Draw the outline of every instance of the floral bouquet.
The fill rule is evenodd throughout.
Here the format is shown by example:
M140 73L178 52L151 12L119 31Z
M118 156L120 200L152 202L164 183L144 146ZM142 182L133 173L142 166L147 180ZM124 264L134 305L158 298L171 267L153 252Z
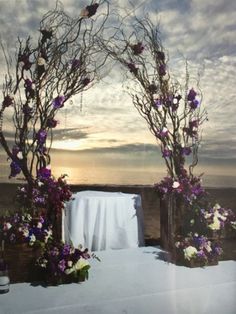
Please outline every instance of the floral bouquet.
M184 237L175 242L176 252L176 263L180 262L182 266L183 265L191 267L205 266L208 265L217 264L219 256L224 252L217 242L210 241L206 236L200 236L196 234L189 234L188 237Z
M219 236L224 232L228 233L233 231L236 230L236 216L234 212L230 209L228 209L221 207L217 202L214 206L207 209L201 209L200 212L200 218L207 230L208 234L213 234L213 233Z
M24 214L16 213L11 216L6 216L0 217L0 239L4 240L7 244L15 244L26 243L32 246L39 244L44 244L48 242L52 237L52 227L43 216L36 217L37 219L33 218L30 214Z
M68 244L65 244L61 242L51 242L47 244L43 253L36 261L36 267L41 269L44 274L45 281L49 284L56 285L64 283L79 282L88 279L88 271L90 267L88 260L92 256L88 253L88 249L76 248Z

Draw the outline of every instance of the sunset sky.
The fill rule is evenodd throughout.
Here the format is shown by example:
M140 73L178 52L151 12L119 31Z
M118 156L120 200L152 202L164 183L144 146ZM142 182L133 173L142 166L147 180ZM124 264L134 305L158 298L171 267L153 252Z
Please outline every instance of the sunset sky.
M201 87L203 94L203 103L208 112L209 120L204 127L202 144L200 150L200 169L211 174L236 176L236 111L235 107L236 91L236 26L235 22L236 2L231 0L158 0L148 1L135 0L134 5L137 9L136 14L149 13L152 18L156 18L158 12L164 46L169 51L170 59L170 69L178 77L183 71L183 57L190 61L190 72L201 71ZM59 126L55 131L55 138L53 146L57 150L53 153L55 166L61 163L62 169L70 173L72 168L79 164L83 167L92 168L100 167L107 172L112 166L121 170L133 166L145 172L145 169L158 169L163 173L164 164L161 157L154 137L150 133L145 122L139 115L126 92L120 69L116 67L112 67L111 71L103 78L101 82L83 94L82 105L80 96L76 97L62 109L58 118L60 122ZM46 0L0 0L0 34L3 42L13 53L17 36L26 37L29 33L33 36L38 33L38 25L43 14L54 7L55 2ZM62 0L66 13L73 16L78 15L87 2L75 0ZM127 0L110 1L112 7L114 3L119 5L120 9L132 10ZM5 170L8 164L0 148L0 169ZM1 75L5 71L3 58L1 54L0 61ZM150 177L151 184L155 174ZM77 151L68 154L68 150ZM9 171L4 170L4 175Z

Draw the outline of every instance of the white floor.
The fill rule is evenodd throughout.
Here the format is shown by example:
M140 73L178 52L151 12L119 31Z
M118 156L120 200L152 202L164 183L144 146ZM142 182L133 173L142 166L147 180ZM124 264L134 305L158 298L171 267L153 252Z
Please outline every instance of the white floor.
M43 313L70 314L82 314L86 313L95 314L183 314L236 314L236 261L225 261L216 266L191 269L170 264L157 258L161 251L154 247L142 247L144 248L109 251L102 251L97 253L102 261L93 260L89 280L81 284L74 284L45 288L41 286L33 287L28 284L13 284L8 294L0 295L0 314L39 314Z

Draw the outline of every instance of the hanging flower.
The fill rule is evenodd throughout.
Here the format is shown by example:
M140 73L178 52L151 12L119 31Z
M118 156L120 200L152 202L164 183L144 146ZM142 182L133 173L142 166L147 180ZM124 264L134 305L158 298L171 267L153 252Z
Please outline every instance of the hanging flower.
M168 136L168 132L169 132L167 128L166 127L162 127L164 128L159 132L159 136L163 138L163 137L167 137Z
M81 16L85 18L86 16L87 18L91 17L96 14L97 10L99 6L100 5L96 3L88 6L86 6L86 8L81 11Z
M165 64L161 64L158 69L158 72L160 76L165 76L166 74L166 68Z
M57 126L58 122L58 121L53 118L49 118L48 120L47 118L47 127L51 128L55 128Z
M21 172L21 168L19 164L15 161L12 161L10 165L11 171L9 177L10 178L15 177Z
M79 59L75 59L71 61L71 69L73 70L77 70L81 65L81 61Z
M144 47L142 43L140 42L138 42L138 43L131 46L131 48L133 51L134 55L138 55L142 53L144 49Z
M194 100L189 103L189 104L192 110L193 109L194 110L198 108L200 104L200 102L198 100L194 99Z
M42 35L41 43L44 44L46 41L51 39L53 35L53 31L51 30L44 29L40 30L40 31Z
M34 98L35 96L35 87L33 83L30 79L26 78L28 79L25 79L25 84L24 84L26 95L26 96L30 98Z
M197 94L194 90L193 87L189 92L187 96L187 100L192 102L195 98Z
M29 56L28 54L22 54L18 56L18 61L20 64L21 62L24 70L29 70L31 67L33 63L31 61L30 63Z
M131 73L134 73L132 74L137 75L138 71L138 69L134 63L128 63L127 65Z
M86 86L91 82L89 78L87 77L88 78L84 78L82 81L82 85L85 87Z
M170 157L172 155L172 151L169 146L167 146L163 149L162 153L162 157L165 158Z
M3 108L11 106L13 104L14 98L12 96L8 95L7 94L4 98L2 105L3 105Z
M53 100L52 104L55 109L58 109L63 107L64 106L65 98L64 96L58 96Z
M47 179L51 177L51 167L49 166L45 167L43 167L38 170L37 174L37 178L41 180L42 179Z
M157 51L156 56L157 54L157 59L163 61L165 60L165 55L163 51Z
M187 147L181 147L181 154L187 156L189 156L190 155L192 151L191 148L186 146Z
M39 144L44 144L46 140L47 136L47 132L45 130L41 129L40 129L37 134L36 136Z

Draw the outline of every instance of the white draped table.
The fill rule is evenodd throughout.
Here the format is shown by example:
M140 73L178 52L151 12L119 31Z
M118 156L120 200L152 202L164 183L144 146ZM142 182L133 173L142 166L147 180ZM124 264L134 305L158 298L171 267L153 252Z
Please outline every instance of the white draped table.
M92 251L97 251L111 249L133 248L144 245L143 224L143 215L140 195L117 192L85 191L74 194L71 201L67 202L65 209L64 220L64 239L66 243L71 241L76 248L79 244Z

